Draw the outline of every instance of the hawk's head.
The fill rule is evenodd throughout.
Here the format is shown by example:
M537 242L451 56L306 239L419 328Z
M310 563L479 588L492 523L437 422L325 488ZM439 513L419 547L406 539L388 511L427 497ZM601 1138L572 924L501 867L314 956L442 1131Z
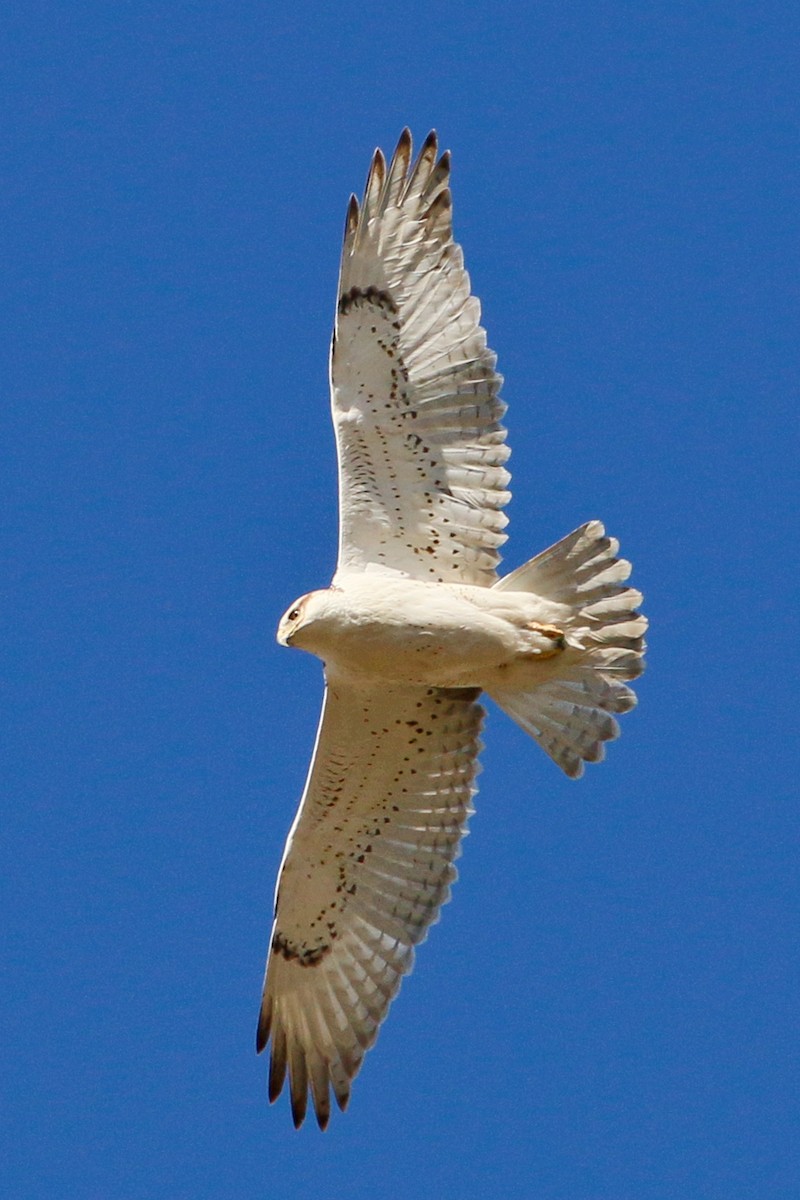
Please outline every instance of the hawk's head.
M329 590L325 589L309 593L301 597L293 603L280 620L276 636L279 644L286 646L293 646L305 649L316 649L307 644L311 627L319 625L328 613L328 602Z

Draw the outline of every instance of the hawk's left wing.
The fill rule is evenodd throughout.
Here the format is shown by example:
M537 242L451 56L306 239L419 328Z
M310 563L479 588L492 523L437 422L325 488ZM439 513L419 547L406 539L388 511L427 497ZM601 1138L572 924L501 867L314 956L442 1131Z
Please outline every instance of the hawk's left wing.
M293 1117L298 1127L305 1115L309 1085L319 1125L324 1129L330 1114L329 1084L341 1109L348 1103L350 1085L413 958L413 952L448 896L460 843L471 808L483 711L474 690L443 690L386 685L358 688L329 679L313 760L301 805L288 839L278 883L275 918L258 1031L259 1051L272 1039L269 1090L271 1101L280 1093L288 1067Z
M337 573L387 567L420 579L489 585L493 582L507 519L501 510L509 500L506 433L500 422L506 407L499 398L500 379L481 324L479 302L471 293L461 248L453 241L448 153L437 160L437 138L431 133L411 166L411 138L406 129L388 168L380 150L375 152L361 208L352 196L346 227L331 368L332 407L339 461L340 539Z

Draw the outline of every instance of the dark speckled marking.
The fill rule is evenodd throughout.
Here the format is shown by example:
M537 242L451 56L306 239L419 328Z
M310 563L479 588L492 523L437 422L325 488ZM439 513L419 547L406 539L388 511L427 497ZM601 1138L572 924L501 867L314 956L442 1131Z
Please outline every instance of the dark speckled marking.
M373 286L363 289L355 286L339 298L338 310L340 315L346 315L354 306L365 303L385 309L394 314L398 313L397 307L390 294Z
M271 950L273 954L281 954L286 961L297 961L302 967L316 966L331 951L332 946L329 942L313 947L309 947L304 943L300 946L286 938L280 931L276 931L273 938ZM332 939L336 937L335 929L330 929Z

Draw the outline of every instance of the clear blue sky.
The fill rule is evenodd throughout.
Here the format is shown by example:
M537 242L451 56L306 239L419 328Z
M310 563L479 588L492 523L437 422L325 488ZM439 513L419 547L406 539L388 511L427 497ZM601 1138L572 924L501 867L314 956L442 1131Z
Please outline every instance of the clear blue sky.
M800 1196L798 1105L797 518L798 305L796 112L798 9L795 3L673 2L359 5L38 1L3 10L0 352L4 627L3 1044L4 1196L74 1200L527 1197L539 1200L770 1200ZM270 1110L254 1033L276 869L306 771L322 690L318 664L274 645L276 619L294 596L329 580L336 550L335 463L325 375L341 233L348 193L361 187L373 146L391 147L406 123L420 140L433 125L454 154L455 224L505 382L514 475L509 568L588 518L601 517L632 559L652 624L649 674L607 762L572 784L499 712L490 713L480 793L453 900L424 946L355 1087L350 1111L321 1135L311 1123L295 1134L284 1098Z

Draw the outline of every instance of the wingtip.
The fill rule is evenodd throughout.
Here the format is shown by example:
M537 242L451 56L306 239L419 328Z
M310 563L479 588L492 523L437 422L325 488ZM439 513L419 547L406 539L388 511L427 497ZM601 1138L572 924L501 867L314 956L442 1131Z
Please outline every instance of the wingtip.
M270 1069L268 1079L268 1099L270 1104L273 1104L281 1093L283 1089L285 1077L285 1064L280 1062L273 1057L270 1063Z
M259 1013L256 1032L256 1053L259 1054L264 1050L269 1040L271 1030L272 1018L272 1005L266 994L262 999L261 1007Z
M353 234L357 226L359 217L359 202L355 193L352 193L349 200L346 216L345 229L345 239Z
M295 1129L299 1129L304 1122L306 1116L307 1106L307 1092L301 1096L297 1095L293 1095L291 1101L291 1108L293 1124Z
M319 1129L323 1132L327 1129L330 1119L330 1108L324 1109L326 1108L315 1107L315 1115Z
M365 188L365 197L373 186L377 191L381 187L386 173L386 159L383 150L378 146L374 150Z
M386 176L386 160L380 146L374 151L364 188L362 207L363 220L365 228L373 216L383 188Z

